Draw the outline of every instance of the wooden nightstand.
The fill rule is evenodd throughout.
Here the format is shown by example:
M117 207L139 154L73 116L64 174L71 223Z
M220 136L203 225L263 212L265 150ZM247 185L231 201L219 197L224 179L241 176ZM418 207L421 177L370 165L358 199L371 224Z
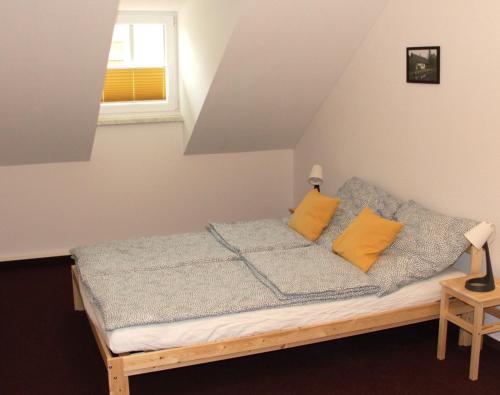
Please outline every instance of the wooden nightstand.
M500 331L500 323L484 325L484 312L487 311L498 318L500 315L499 311L494 307L500 305L500 280L495 280L496 289L489 292L476 292L470 291L465 288L465 281L470 278L478 277L478 274L460 278L445 280L441 282L442 290L440 309L440 315L438 345L437 358L441 360L445 359L448 320L468 332L472 334L471 358L470 362L469 377L472 380L477 380L478 376L479 360L482 343L482 335ZM450 310L450 297L454 297L460 301L472 307L473 317L472 322L467 321Z

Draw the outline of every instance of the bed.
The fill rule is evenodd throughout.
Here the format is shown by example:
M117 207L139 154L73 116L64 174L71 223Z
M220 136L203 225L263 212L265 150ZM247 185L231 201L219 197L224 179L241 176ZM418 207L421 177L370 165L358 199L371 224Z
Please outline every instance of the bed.
M135 375L249 355L330 340L439 318L440 281L464 274L449 267L464 250L463 228L471 225L470 221L436 215L411 203L404 204L358 179L352 179L337 192L345 202L322 238L312 244L296 237L281 221L269 220L231 224L210 224L207 233L119 242L74 250L78 260L72 271L75 310L85 311L107 369L110 394L129 394L128 377ZM363 205L372 207L386 217L399 216L405 221L405 232L381 258L371 277L352 269L324 247L341 232ZM479 272L482 259L482 251L469 246L471 274ZM241 285L232 285L233 279L242 279L242 304L231 301ZM467 318L469 308L452 300L451 309ZM458 228L454 255L450 255L448 246L455 244L449 230ZM207 281L211 285L204 292L225 286L206 298L203 291ZM435 244L420 245L431 237L439 241ZM462 333L459 341L465 345L469 339ZM200 295L192 294L201 285ZM451 262L443 266L442 257ZM390 275L383 274L391 268Z
M78 273L73 266L72 270L75 310L80 311L86 310L90 325L108 373L109 395L129 394L128 376L177 368L288 348L346 337L435 319L439 317L440 302L435 292L440 278L458 275L457 271L450 271L425 285L433 290L426 295L435 301L429 301L410 303L403 307L389 309L351 316L347 318L282 329L265 331L254 335L233 337L153 351L112 353L109 344L114 334L104 332L98 323L98 318L88 299L83 299L80 289L80 281ZM479 273L482 260L482 251L470 246L470 274ZM450 308L457 314L462 314L466 317L471 310L459 302L452 301ZM467 335L462 332L460 338L461 345L468 344ZM122 335L127 337L131 333Z

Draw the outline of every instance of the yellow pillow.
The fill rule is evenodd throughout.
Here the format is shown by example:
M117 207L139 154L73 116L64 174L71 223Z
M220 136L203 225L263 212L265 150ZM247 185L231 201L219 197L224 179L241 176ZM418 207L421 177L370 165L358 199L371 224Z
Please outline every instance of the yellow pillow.
M316 240L321 234L324 229L329 223L340 202L339 198L333 198L320 194L315 188L306 195L295 211L288 224L293 229L308 239L312 241Z
M361 269L363 272L367 272L383 251L392 244L403 227L403 224L383 218L374 213L370 208L365 207L361 212L339 237L333 242L332 247L333 251Z

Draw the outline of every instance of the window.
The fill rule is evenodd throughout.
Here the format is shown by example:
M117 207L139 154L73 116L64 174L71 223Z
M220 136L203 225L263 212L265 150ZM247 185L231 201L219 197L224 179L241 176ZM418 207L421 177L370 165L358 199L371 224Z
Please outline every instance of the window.
M176 57L177 53L176 41L175 18L173 14L153 12L122 12L118 16L114 29L101 100L101 117L108 118L114 115L122 116L126 114L131 114L135 116L140 113L155 114L176 110L178 106Z

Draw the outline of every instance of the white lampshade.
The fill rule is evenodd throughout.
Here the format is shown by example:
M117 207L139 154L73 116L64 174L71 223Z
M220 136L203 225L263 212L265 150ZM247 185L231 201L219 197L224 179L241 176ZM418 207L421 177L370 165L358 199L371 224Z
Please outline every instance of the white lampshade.
M491 223L487 222L482 222L476 226L464 234L464 235L471 243L473 245L477 248L482 248L486 242L490 241L494 238L495 230L495 225Z
M317 164L313 166L308 180L311 185L321 185L323 182L323 175L322 166Z

